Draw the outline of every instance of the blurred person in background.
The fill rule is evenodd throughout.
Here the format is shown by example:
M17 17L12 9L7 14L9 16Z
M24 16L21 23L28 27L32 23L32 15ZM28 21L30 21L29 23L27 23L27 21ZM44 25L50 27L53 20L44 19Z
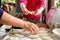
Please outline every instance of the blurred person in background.
M27 20L34 22L34 21L36 22L40 21L38 22L42 22L42 13L43 11L46 7L46 0L21 0L20 5L23 13L23 17L27 18Z
M14 0L1 0L2 8L2 9L8 13L10 13L13 9L13 8L15 5L16 1Z

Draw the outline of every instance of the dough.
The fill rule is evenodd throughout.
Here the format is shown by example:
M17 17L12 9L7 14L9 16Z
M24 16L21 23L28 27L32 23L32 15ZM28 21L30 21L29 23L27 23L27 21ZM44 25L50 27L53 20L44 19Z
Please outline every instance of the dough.
M48 36L48 34L37 34L42 37L44 36Z
M25 34L30 34L32 33L28 31L24 31Z
M36 38L38 39L31 39L34 40L43 40L40 38Z
M11 35L17 34L21 34L25 31L22 29L12 29L9 34L13 34Z
M4 39L7 40L32 40L30 38L24 37L16 37L12 36L8 36Z
M47 39L52 40L53 40L51 37L47 36L43 36L42 38L46 40L49 40Z
M35 39L40 37L37 35L30 35L29 38Z
M6 40L19 40L19 38L17 37L7 37Z
M32 40L30 38L24 37L24 38L19 39L21 40Z
M47 32L47 30L41 30L40 29L39 34L46 34Z
M13 35L20 38L23 38L25 36L18 34Z
M23 35L28 37L31 33L32 32L26 31L25 31L22 33Z

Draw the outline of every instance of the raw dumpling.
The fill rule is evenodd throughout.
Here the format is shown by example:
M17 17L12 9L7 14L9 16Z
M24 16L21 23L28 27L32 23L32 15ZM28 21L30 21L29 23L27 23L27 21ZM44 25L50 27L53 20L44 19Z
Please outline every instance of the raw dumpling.
M24 37L22 38L19 39L21 40L32 40L30 38Z
M30 34L32 33L28 31L24 31L25 34Z
M47 36L45 36L41 37L45 40L49 40L47 39L52 40L53 40L51 37Z
M41 37L44 36L48 36L48 34L41 33L43 34L37 34Z
M18 37L10 36L6 36L4 40L32 40L30 38L24 37Z
M35 39L40 37L37 35L30 35L29 38Z
M47 31L45 30L41 30L40 29L39 34L42 33L47 33Z
M18 34L13 35L17 37L23 38L25 36Z
M40 38L36 38L38 39L31 39L34 40L43 40Z
M25 31L21 34L28 37L31 33L32 32L26 31Z
M10 32L10 34L14 35L15 34L21 34L25 31L22 29L12 29Z
M19 38L17 37L7 37L6 40L19 40Z

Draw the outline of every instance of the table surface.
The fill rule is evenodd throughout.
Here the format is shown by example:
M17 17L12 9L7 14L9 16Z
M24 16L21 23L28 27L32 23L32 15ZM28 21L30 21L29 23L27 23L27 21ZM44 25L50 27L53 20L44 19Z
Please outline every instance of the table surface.
M60 40L60 38L59 38L54 34L51 32L49 32L50 37L54 39L55 40ZM4 40L2 39L4 38L0 39L0 40Z
M54 34L50 32L49 34L52 39L55 40L60 40L60 38L59 38ZM4 40L2 39L4 38L0 39L0 40Z

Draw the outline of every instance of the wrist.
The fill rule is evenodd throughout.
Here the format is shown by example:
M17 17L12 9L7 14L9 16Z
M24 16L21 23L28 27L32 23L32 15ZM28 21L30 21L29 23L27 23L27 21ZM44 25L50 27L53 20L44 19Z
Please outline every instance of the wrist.
M44 9L43 7L39 7L41 8L37 10L37 13L42 13Z
M21 27L24 28L25 22L26 21L22 21Z
M22 20L21 19L18 23L18 27L23 28L24 26L24 21Z
M42 11L38 10L37 11L36 13L40 13Z

